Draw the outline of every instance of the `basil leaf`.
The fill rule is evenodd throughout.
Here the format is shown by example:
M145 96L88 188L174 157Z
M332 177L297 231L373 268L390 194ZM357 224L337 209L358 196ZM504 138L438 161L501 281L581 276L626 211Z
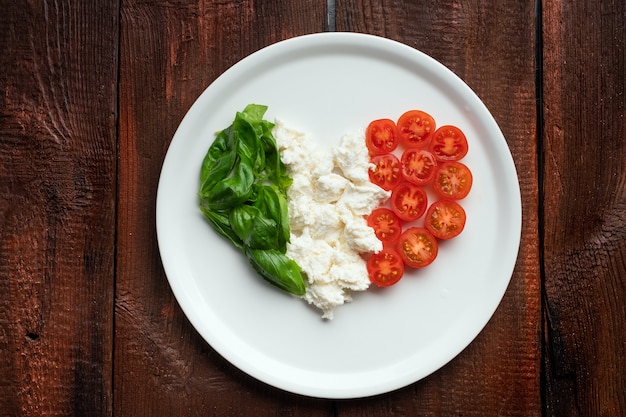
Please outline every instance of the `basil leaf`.
M280 158L278 146L272 132L274 124L262 119L268 107L251 103L243 111L237 113L233 122L228 128L218 133L203 160L200 174L199 201L200 209L216 231L244 252L255 269L270 283L290 293L301 296L306 291L299 265L285 255L290 233L286 190L293 182Z
M239 237L234 231L231 227L229 216L228 212L220 212L207 209L208 208L201 207L201 210L212 226L219 234L229 240L236 247L242 250L244 246L242 241Z
M238 113L232 125L235 136L237 147L237 154L241 160L252 167L255 176L259 176L263 172L265 165L265 154L264 149L253 126L248 121L241 117L241 113Z
M216 184L229 176L234 167L237 160L237 155L234 135L232 126L218 133L215 140L209 149L202 163L200 183L200 196L207 197Z
M280 178L281 172L286 171L279 156L279 150L276 142L271 132L271 128L264 127L259 139L261 145L264 149L266 162L265 168L266 176L275 184L279 186L284 191L287 188L282 186Z
M299 268L298 264L279 251L271 249L263 250L246 248L245 253L254 269L265 279L273 285L292 294L299 296L303 296L306 290L300 267Z
M250 196L252 191L252 187L254 183L254 175L250 166L240 161L235 167L230 177L218 182L213 188L206 192L203 190L201 197L206 198L206 207L215 210L220 210L234 207L246 202Z
M208 150L202 162L201 175L201 183L203 183L211 170L214 169L214 164L222 159L226 155L231 153L234 158L236 148L232 131L232 125L230 127L218 133L214 141ZM225 172L231 171L229 170Z
M264 105L254 104L248 104L240 114L240 118L241 117L247 120L250 124L254 125L265 122L263 118L268 108L268 107Z
M266 185L258 187L256 199L254 202L254 206L259 208L260 211L264 213L275 221L277 225L277 244L276 248L284 254L286 251L286 244L289 240L290 236L289 222L287 201L285 197L278 189L278 187L270 185Z
M234 208L230 213L229 220L233 230L246 246L256 249L265 249L276 248L278 245L278 225L276 221L268 217L260 210L256 207L248 205L243 205Z
M225 153L223 157L214 162L211 166L206 168L201 178L200 194L208 196L213 188L221 181L228 177L232 171L237 160L235 151L229 153Z

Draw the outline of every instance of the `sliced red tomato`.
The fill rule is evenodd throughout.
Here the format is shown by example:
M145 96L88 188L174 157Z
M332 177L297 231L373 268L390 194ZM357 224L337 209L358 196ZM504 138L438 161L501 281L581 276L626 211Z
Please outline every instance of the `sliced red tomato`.
M398 142L396 125L394 121L389 119L379 119L371 122L366 129L366 145L371 155L379 155L389 153L396 149Z
M468 143L465 134L458 127L451 125L446 125L438 128L433 135L430 145L430 150L439 161L457 161L463 158L468 153Z
M375 166L368 171L370 181L373 183L388 191L393 189L400 181L402 177L401 172L401 165L399 160L394 154L387 154L383 155L378 155L373 157L371 161Z
M376 209L368 216L367 223L374 231L378 239L382 242L384 246L394 246L397 242L402 232L402 225L400 219L391 209L380 207Z
M420 110L409 110L399 117L397 124L397 129L400 143L407 147L417 147L428 146L432 136L436 129L435 119L429 114Z
M393 189L391 197L391 204L393 212L402 220L409 221L414 221L420 218L426 210L428 202L426 192L420 187L407 182L402 182Z
M380 287L387 287L396 283L402 278L404 271L404 264L402 259L398 253L393 249L389 248L385 248L377 254L373 254L367 261L367 271L371 282Z
M466 213L462 206L455 201L449 200L439 200L432 204L427 210L425 220L425 227L431 234L437 238L445 240L453 238L457 236L463 231L466 221Z
M432 153L424 149L408 148L401 156L402 175L405 180L417 185L424 185L430 183L434 177L437 164L435 157Z
M459 200L465 198L469 193L472 187L473 177L469 168L460 162L456 161L449 161L439 165L433 183L433 187L436 193L443 198L447 198L455 200Z
M433 262L438 253L438 244L436 239L427 229L420 227L411 227L403 232L398 243L397 248L399 254L406 266L417 268L421 268L427 266Z

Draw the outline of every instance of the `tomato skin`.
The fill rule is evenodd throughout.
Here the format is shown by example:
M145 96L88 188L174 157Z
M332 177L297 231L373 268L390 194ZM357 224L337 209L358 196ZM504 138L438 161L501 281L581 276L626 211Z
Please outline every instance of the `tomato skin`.
M436 124L434 118L429 114L420 110L409 110L400 116L397 123L397 129L399 138L399 142L408 148L417 147L424 147L428 145L432 136L436 129Z
M392 190L400 181L402 179L401 172L401 165L399 160L394 154L387 154L383 155L378 155L371 158L371 162L376 166L368 171L370 181L375 184L388 191Z
M455 201L451 200L438 200L429 207L426 213L425 222L425 228L434 236L439 239L446 240L451 239L457 236L463 231L466 221L466 215L465 211L461 205Z
M393 212L402 220L407 221L414 221L420 218L426 210L428 203L427 195L423 188L407 182L402 182L393 189L391 197L391 204Z
M411 227L404 231L401 236L397 246L397 250L406 266L414 268L422 268L431 264L437 256L438 252L438 244L435 238L426 228L420 227Z
M440 197L456 200L460 200L466 197L469 193L471 189L473 181L473 176L469 168L461 162L455 161L449 161L439 165L433 183L433 188Z
M437 161L432 153L424 149L408 148L401 157L402 175L405 180L417 185L425 185L431 182L435 174L437 165Z
M395 122L389 119L379 119L371 122L366 129L366 145L369 151L370 155L380 155L392 152L398 145L397 128Z
M385 248L378 253L371 255L366 264L369 278L372 283L380 287L387 287L396 284L402 277L404 273L404 264L402 259L395 249Z
M391 210L383 207L378 208L373 210L371 214L368 217L367 222L368 226L372 227L377 237L383 244L383 246L394 246L397 242L402 232L402 226L400 218Z
M430 150L439 161L457 161L463 158L468 153L468 143L465 134L458 127L451 125L446 125L438 128L433 135L430 145Z

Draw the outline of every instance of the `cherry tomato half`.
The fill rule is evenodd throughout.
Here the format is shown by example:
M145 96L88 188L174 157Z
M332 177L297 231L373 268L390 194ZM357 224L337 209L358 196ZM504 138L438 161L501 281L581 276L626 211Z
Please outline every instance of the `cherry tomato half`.
M368 260L366 264L369 278L371 282L380 287L388 287L398 282L404 274L404 264L402 258L394 249L386 248L376 254L373 254Z
M421 149L409 148L403 153L401 157L402 175L405 180L417 185L424 185L430 183L434 177L437 164L436 160L433 154L427 150Z
M391 204L393 212L402 220L409 221L414 221L420 218L426 210L428 202L426 192L420 187L407 182L402 182L393 189L391 197Z
M457 161L463 158L468 153L468 143L465 135L458 127L450 125L446 125L438 128L433 135L430 145L430 150L439 161Z
M402 232L402 225L400 219L391 209L380 207L373 210L371 214L368 216L367 223L374 231L376 236L383 244L383 246L394 246L397 242Z
M426 112L419 110L409 110L399 117L397 124L397 128L399 137L399 142L408 148L426 146L429 144L432 134L436 131L436 126L434 118Z
M388 191L394 188L400 181L402 177L401 174L401 165L399 160L394 154L387 154L383 155L378 155L373 157L371 161L375 166L368 171L370 181L375 184Z
M366 145L371 155L379 155L389 153L396 149L398 142L396 125L394 121L389 119L379 119L371 122L366 129Z
M399 254L406 266L416 268L421 268L427 266L433 262L438 253L438 244L436 239L427 229L420 227L411 227L403 232L398 243L397 248Z
M439 165L433 183L433 187L436 193L443 198L447 198L455 200L459 200L465 198L469 193L472 186L473 178L471 171L467 166L457 161L450 161Z
M439 200L431 205L426 212L425 223L425 227L431 234L437 238L445 240L453 238L457 236L463 231L466 221L466 214L461 205L454 201L450 200Z

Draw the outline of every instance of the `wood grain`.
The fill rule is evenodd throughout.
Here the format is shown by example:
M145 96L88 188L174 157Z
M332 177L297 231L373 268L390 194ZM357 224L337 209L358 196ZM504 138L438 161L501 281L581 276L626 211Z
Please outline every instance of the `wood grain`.
M543 172L545 293L545 322L546 416L609 416L626 415L626 346L624 342L626 327L626 126L624 118L626 103L625 86L626 64L626 8L623 2L606 1L557 2L543 4L544 109L545 167Z
M112 360L115 215L117 39L117 6L112 2L95 5L45 1L32 3L1 1L0 25L0 180L0 414L13 416L110 415L112 408Z
M328 416L332 414L331 403L302 398L263 385L242 373L219 356L192 328L171 293L159 257L155 232L155 199L160 170L169 143L183 116L202 91L221 73L247 55L265 46L288 37L325 30L326 1L279 1L231 1L124 2L122 8L120 96L120 145L115 360L115 414L132 416L171 415L235 416L252 415Z
M145 415L262 416L592 416L626 416L626 147L626 28L626 5L614 0L568 2L364 0L169 0L154 2L131 0L17 2L0 0L0 307L0 416L141 416ZM161 165L174 131L195 99L218 75L245 56L274 42L300 34L333 30L371 33L400 41L433 56L462 78L483 100L504 132L519 174L523 208L522 243L514 274L500 307L480 335L454 360L423 380L386 395L349 401L318 400L290 394L257 382L220 357L194 330L173 297L161 266L155 234L155 196Z
M515 271L504 299L488 325L472 344L447 366L424 380L388 396L338 404L339 416L402 416L460 415L541 416L540 378L541 292L538 237L538 181L535 76L535 33L533 4L528 2L486 0L474 2L432 1L421 2L397 1L337 2L336 23L337 30L351 30L379 35L398 40L422 51L443 63L465 81L487 105L504 133L514 158L519 175L523 209L523 225L521 247Z

